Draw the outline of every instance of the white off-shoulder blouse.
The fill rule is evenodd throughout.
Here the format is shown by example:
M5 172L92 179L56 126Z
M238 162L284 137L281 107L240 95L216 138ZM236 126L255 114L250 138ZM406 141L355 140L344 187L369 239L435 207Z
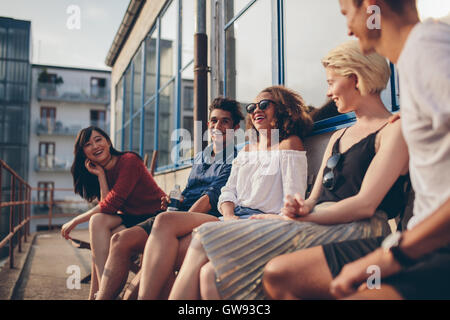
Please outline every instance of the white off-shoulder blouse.
M265 213L270 213L279 214L284 204L284 196L300 193L304 198L307 186L307 162L306 151L286 150L252 151L247 151L241 150L238 155L233 161L230 175L226 184L221 190L221 194L218 203L218 208L220 212L220 207L223 202L233 202L237 206L247 207L260 210Z

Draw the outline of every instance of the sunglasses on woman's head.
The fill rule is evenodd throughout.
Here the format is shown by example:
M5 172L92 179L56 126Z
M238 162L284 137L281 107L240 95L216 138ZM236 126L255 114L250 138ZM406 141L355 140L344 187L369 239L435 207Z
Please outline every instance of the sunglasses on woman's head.
M246 106L246 110L248 114L253 114L253 113L258 106L260 110L264 110L268 108L269 107L271 103L275 104L275 102L271 100L267 99L264 99L257 103L253 103L249 104Z
M335 153L328 159L326 167L330 170L323 177L323 186L329 190L333 190L335 186L336 181L335 177L334 170L338 164L341 157L341 153Z

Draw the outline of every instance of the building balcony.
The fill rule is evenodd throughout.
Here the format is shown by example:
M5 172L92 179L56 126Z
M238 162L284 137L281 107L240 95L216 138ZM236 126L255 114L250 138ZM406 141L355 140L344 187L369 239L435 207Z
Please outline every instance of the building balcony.
M47 121L43 120L39 121L36 121L35 126L35 131L36 135L41 136L68 136L75 137L82 128L90 126L94 126L98 127L108 133L110 128L109 123L105 123L104 121L92 121L84 125L66 125L60 121L55 121L52 119L47 119Z
M63 160L58 158L53 155L47 154L49 155L40 156L36 156L35 159L35 168L34 168L36 172L70 172L71 167L72 163L72 160L67 159Z
M60 121L54 121L51 119L46 119L49 121L37 121L35 124L35 131L36 135L41 136L76 136L81 129L82 129L82 125L65 125Z
M37 99L40 101L51 101L64 102L83 103L100 104L105 105L109 104L110 100L110 91L106 88L95 87L90 89L90 92L86 92L86 91L80 88L76 88L68 86L63 84L43 83L37 83Z

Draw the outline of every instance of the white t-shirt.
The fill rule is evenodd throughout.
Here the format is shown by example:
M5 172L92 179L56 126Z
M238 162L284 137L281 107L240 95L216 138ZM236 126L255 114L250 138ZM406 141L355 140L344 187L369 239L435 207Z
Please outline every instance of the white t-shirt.
M279 214L284 204L284 198L287 194L292 195L299 193L304 197L307 186L307 164L306 151L284 150L260 151L247 151L241 150L238 155L233 161L230 175L226 184L221 190L221 194L219 198L218 205L219 212L222 203L228 201L232 202L237 206L247 207L254 209L258 209L265 213L270 213Z
M397 66L399 68L402 130L409 150L411 182L415 192L415 197L413 215L408 224L408 229L412 228L442 205L450 196L450 25L435 21L430 19L415 26L411 32L400 55Z

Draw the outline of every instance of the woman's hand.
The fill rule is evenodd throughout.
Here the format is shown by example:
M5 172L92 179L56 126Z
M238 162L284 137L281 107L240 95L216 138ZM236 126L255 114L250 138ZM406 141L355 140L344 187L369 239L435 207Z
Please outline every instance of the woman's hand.
M85 164L86 169L92 174L97 176L104 175L104 169L99 165L88 159L86 159Z
M258 214L250 217L249 219L257 219L261 220L265 219L269 219L276 220L274 219L280 220L284 220L287 218L277 214Z
M281 210L281 214L291 219L293 219L306 216L310 214L312 210L311 206L307 204L307 202L303 199L299 193L296 193L294 196L288 195L285 198L284 206Z
M67 240L72 238L69 235L72 230L78 225L78 222L74 219L71 220L63 225L61 229L61 236Z

